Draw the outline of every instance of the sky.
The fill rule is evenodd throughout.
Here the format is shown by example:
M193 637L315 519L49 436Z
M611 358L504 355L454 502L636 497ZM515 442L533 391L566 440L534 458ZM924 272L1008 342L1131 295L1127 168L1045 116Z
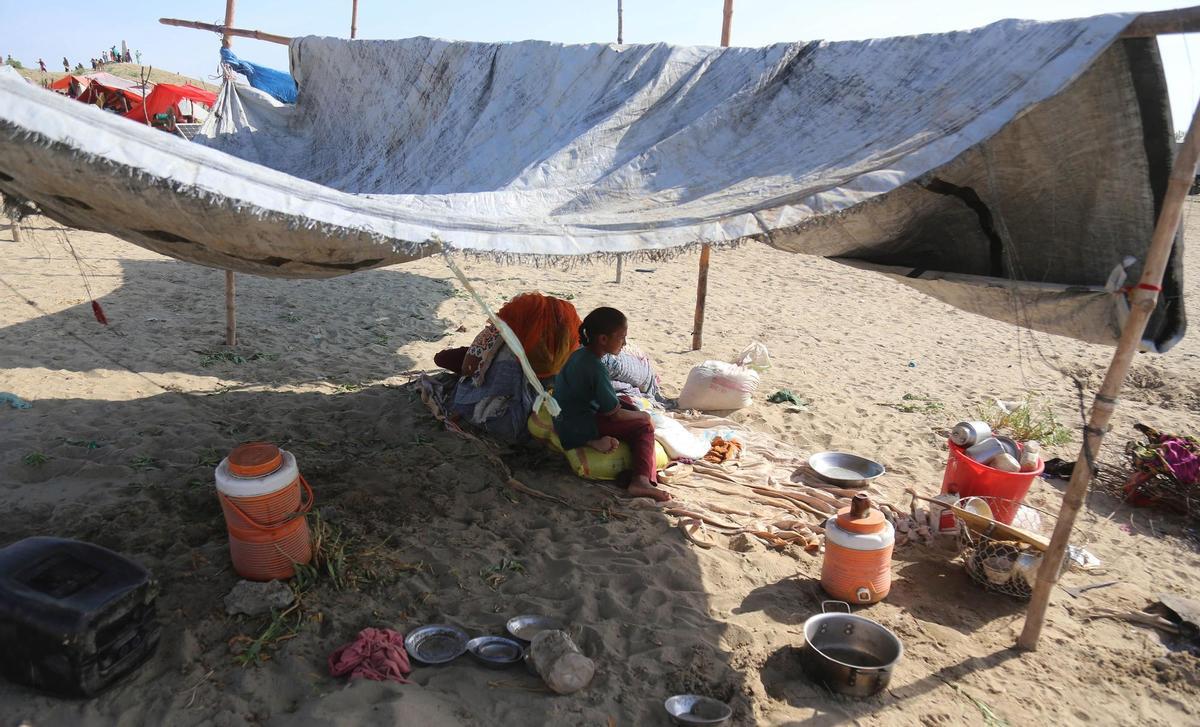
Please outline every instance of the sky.
M223 0L157 0L153 3L0 0L0 52L33 67L41 56L51 70L60 69L62 57L85 64L102 49L124 41L143 52L142 63L197 78L215 77L220 39L215 34L160 25L159 16L219 23L225 18ZM1002 18L1056 19L1114 12L1145 12L1183 6L1187 1L1109 0L1007 0L1001 3L976 0L841 0L735 0L731 44L755 47L781 41L860 39L974 28ZM423 36L482 41L550 40L568 43L616 40L616 0L359 0L358 31L359 38L396 38ZM682 45L718 45L722 19L723 0L623 0L625 43L665 42ZM289 36L310 35L349 36L352 0L239 0L233 26ZM1200 39L1193 35L1159 38L1177 130L1186 128L1200 93ZM234 41L233 51L245 59L282 69L288 66L286 47L240 37Z

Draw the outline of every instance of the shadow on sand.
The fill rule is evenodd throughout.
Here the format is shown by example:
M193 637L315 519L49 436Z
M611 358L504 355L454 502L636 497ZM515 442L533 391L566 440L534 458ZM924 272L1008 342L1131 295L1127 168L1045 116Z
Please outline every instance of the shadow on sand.
M6 417L22 426L5 428L0 466L0 544L40 533L90 540L133 557L151 569L163 585L159 605L165 635L156 657L132 677L88 704L89 713L140 723L200 724L219 713L255 714L260 719L317 713L316 694L340 692L343 683L327 676L325 657L367 625L406 630L427 623L452 622L475 634L503 633L505 618L524 612L560 616L600 669L591 688L561 698L537 692L541 683L522 669L499 673L481 668L465 657L447 667L414 671L416 684L377 698L393 702L416 689L468 723L532 724L665 724L662 700L673 693L700 692L731 701L738 724L755 724L744 679L721 644L726 625L709 618L709 599L694 552L659 513L620 509L601 488L583 487L560 467L515 471L522 482L568 500L571 508L509 491L475 445L446 431L428 415L413 387L377 386L342 394L230 391L205 395L168 393L130 401L38 399L34 408ZM224 526L211 481L214 461L240 441L276 441L295 454L315 493L319 519L341 532L343 584L323 576L302 597L300 614L286 623L288 639L268 646L269 661L244 669L233 664L231 649L262 633L272 618L226 617L220 600L238 580L230 567ZM77 706L0 683L0 703L16 699L33 706L41 724L81 723ZM32 467L21 460L31 450L45 454L46 463Z

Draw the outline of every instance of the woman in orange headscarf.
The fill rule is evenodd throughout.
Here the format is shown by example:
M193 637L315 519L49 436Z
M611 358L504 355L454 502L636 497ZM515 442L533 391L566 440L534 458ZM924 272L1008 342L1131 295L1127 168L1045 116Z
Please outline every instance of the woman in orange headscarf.
M534 292L529 292L514 297L497 312L497 316L512 329L520 341L533 370L539 378L550 378L557 374L571 354L579 345L577 332L581 322L575 307L568 301ZM503 343L497 328L489 322L469 347L442 350L433 358L437 365L481 383L492 359Z

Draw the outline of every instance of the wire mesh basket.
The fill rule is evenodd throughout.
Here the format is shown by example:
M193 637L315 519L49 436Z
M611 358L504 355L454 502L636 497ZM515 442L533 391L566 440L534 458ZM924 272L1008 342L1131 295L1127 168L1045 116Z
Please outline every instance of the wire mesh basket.
M1031 598L1044 554L1029 544L1009 539L999 534L990 534L983 528L959 521L959 538L960 556L965 569L971 578L988 590L1023 599ZM1011 517L1011 526L1049 539L1054 527L1056 518L1052 513L1012 500L993 497L972 497L959 500L956 506L971 511L981 511L980 503L986 504L991 513Z

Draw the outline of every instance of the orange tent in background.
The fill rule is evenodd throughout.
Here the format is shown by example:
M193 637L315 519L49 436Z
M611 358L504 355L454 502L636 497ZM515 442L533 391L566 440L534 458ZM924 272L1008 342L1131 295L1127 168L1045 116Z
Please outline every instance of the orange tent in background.
M156 115L171 112L176 121L183 122L196 116L190 104L199 104L209 109L216 103L216 94L195 86L160 83L146 97L143 103L139 103L123 116L143 123L152 122Z
M57 91L68 92L73 82L77 83L81 89L86 88L91 82L88 77L80 75L67 75L57 80L50 84L49 89Z
M103 71L84 75L67 75L50 84L50 89L71 95L85 103L92 103L96 101L98 94L103 93L106 100L104 106L114 110L122 110L141 104L143 100L144 89L137 83ZM122 96L128 105L122 106L115 102Z

